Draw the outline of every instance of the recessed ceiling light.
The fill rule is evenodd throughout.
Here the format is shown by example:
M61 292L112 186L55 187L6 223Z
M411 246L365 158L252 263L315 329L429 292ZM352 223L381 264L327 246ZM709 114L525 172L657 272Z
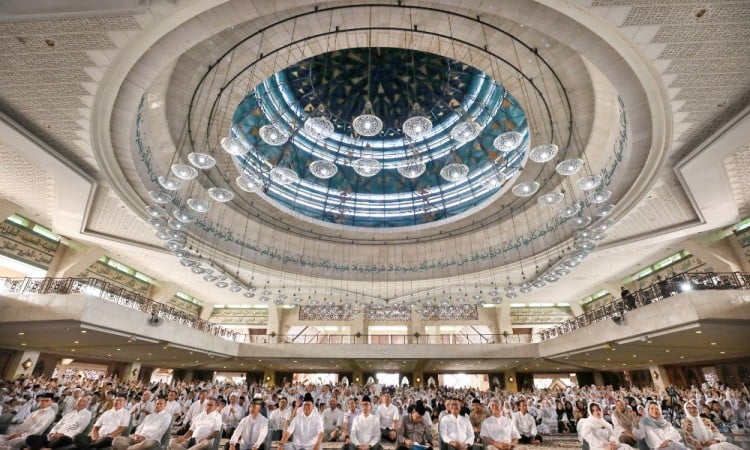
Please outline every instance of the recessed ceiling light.
M76 350L75 349L71 349L71 352L75 352Z
M653 343L652 340L648 340L647 343L649 344Z
M87 332L87 330L82 330L80 331L82 334L86 334Z
M716 345L716 342L711 342L710 345Z
M18 335L21 336L25 335L25 333L23 332L18 332Z
M79 344L79 341L75 340L77 341L74 341L74 344Z
M26 346L28 344L24 343L19 344L22 346Z
M720 351L720 354L725 354L725 351Z
M632 357L635 358L638 356L635 354L633 354Z
M696 330L695 333L698 334L702 334L702 330Z
M669 349L665 349L665 353L666 351L667 353L671 351Z
M684 355L683 357L681 354L680 359L684 359Z
M116 348L116 351L121 351L121 349L120 348Z

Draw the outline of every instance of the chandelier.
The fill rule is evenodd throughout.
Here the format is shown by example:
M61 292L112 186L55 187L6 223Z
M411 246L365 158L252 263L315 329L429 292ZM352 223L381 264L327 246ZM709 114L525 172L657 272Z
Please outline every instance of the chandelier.
M201 280L246 298L281 305L309 305L280 288L258 295L248 274L267 264L269 274L283 273L289 254L278 256L258 247L285 246L272 237L247 233L254 220L282 230L284 214L313 222L303 232L321 228L355 230L378 239L380 229L419 226L447 219L459 219L487 206L487 216L499 223L514 220L512 236L497 237L497 245L487 252L493 269L506 264L508 284L466 296L445 297L431 305L456 313L464 313L448 307L467 301L498 303L560 281L585 260L615 223L610 174L595 161L589 161L572 130L563 129L567 122L546 109L565 104L565 90L555 85L554 99L543 98L550 93L518 73L509 85L523 84L523 104L503 87L503 74L518 68L497 66L505 63L487 49L490 70L482 71L452 59L409 50L368 47L332 51L286 64L273 60L277 73L251 86L238 80L255 80L255 69L259 62L271 65L263 33L252 35L258 58L243 70L230 66L231 50L207 69L206 83L196 87L211 93L195 96L204 103L191 105L194 112L209 111L211 115L186 124L192 134L179 136L174 155L163 159L147 191L145 216L165 249ZM356 279L374 268L360 266L343 275L336 274L341 262L331 261L331 278L343 280L335 298L342 302L368 295L360 292L346 300L347 276ZM538 76L551 83L558 82L542 60ZM309 249L299 249L299 261L315 260ZM330 28L330 37L349 32L342 26ZM278 206L281 213L267 214L266 205ZM542 58L536 53L523 50L523 58ZM405 305L426 308L411 299L403 299ZM404 31L407 36L421 32L413 27ZM480 21L482 31L496 29ZM517 242L532 242L525 247L515 248ZM373 5L375 11L388 5Z

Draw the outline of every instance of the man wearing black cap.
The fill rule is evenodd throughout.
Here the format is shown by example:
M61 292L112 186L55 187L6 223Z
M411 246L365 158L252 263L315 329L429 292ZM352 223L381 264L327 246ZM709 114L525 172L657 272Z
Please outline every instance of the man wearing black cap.
M380 443L381 436L380 419L376 415L372 414L372 405L369 397L365 394L360 402L361 413L354 418L349 433L350 443L343 447L344 450L382 450Z
M279 446L285 450L320 450L324 430L322 418L315 410L313 396L308 392L303 396L302 412L297 414L284 432ZM287 442L293 434L293 442Z
M268 420L260 412L263 405L262 397L254 397L251 403L249 415L242 419L232 435L229 444L229 450L237 450L237 443L240 442L239 450L271 450L265 448L264 444L268 433Z
M432 438L430 432L423 419L426 410L422 403L418 403L415 405L410 405L407 410L408 414L401 422L399 426L397 438L397 450L425 450L431 447Z

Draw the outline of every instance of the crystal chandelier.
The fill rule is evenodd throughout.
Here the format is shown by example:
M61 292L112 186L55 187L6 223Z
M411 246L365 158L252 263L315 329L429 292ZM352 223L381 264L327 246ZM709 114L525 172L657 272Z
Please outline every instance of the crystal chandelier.
M556 172L561 175L566 176L570 176L578 173L583 166L583 160L575 158L573 159L568 159L560 162L556 167Z
M245 154L247 150L239 139L227 137L223 137L220 142L221 147L229 154L235 156L241 156Z
M362 136L372 137L380 133L383 127L383 122L379 117L373 114L372 103L368 100L365 105L361 114L353 119L352 126L356 133Z
M523 135L517 132L513 131L509 131L501 134L496 137L493 142L493 147L499 151L504 154L510 152L518 147L521 143L523 139Z
M379 161L375 159L367 157L363 157L353 161L351 165L354 171L359 175L365 177L370 177L374 176L379 173L381 169L381 165Z
M425 116L420 105L416 103L412 107L411 114L404 122L402 128L404 134L413 140L419 139L427 135L432 129L433 124L429 118Z
M576 186L580 189L584 191L588 191L596 189L600 184L602 180L600 175L590 175L585 177L581 178L576 181Z
M534 181L530 181L515 185L512 189L513 194L519 197L529 197L535 194L538 190L540 186L539 182Z
M465 143L476 139L481 131L481 126L476 122L468 118L466 118L453 127L451 131L451 137L459 143Z
M547 162L551 160L557 155L558 151L557 145L553 144L542 144L532 149L529 154L529 158L533 161L539 163L543 163Z
M253 193L263 189L264 185L263 181L260 177L256 176L247 175L243 175L236 178L235 182L240 189L246 192Z
M315 140L324 139L330 137L334 131L334 124L326 117L325 108L321 105L316 110L315 114L313 115L305 121L304 126L305 131Z
M416 178L420 176L424 173L426 169L426 165L417 158L409 158L401 165L397 169L398 173L407 178L412 179Z
M188 165L182 164L174 164L171 166L171 170L175 177L184 181L195 179L198 175L198 171L193 167Z
M310 164L310 172L318 178L323 179L327 179L331 178L336 175L338 171L338 167L332 162L325 160L316 160Z
M259 131L259 135L264 142L270 145L277 146L286 143L289 138L289 135L281 129L281 128L274 124L268 124L261 127Z
M191 164L197 168L204 170L210 169L214 166L216 162L214 158L208 154L196 152L188 153L188 159Z

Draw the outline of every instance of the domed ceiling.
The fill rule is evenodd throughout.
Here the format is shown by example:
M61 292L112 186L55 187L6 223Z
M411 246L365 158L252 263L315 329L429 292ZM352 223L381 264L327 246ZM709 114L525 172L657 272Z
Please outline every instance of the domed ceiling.
M418 225L455 217L485 203L524 167L529 140L525 114L513 96L501 85L479 70L441 56L415 51L387 48L365 48L331 52L302 61L268 78L246 96L233 115L232 136L237 139L231 145L242 147L235 159L238 170L259 187L279 206L321 221L351 226L380 228ZM419 105L432 127L431 131L415 138L405 135L401 127L413 114L414 105ZM360 135L353 127L356 118L362 115L369 98L371 115L380 118L382 130L370 136ZM277 166L292 170L299 180L290 184L273 183L273 169ZM502 151L492 146L497 137L511 131L517 133L518 141ZM261 136L263 130L276 126L284 137L278 145L266 142ZM332 127L328 136L310 129L309 123L320 120ZM372 162L372 172L366 172L360 165L364 159ZM474 126L467 136L457 136L463 127ZM453 167L463 168L468 173L446 174ZM322 172L314 170L321 161L329 162Z
M117 181L118 192L144 214L167 250L199 279L254 300L255 287L264 284L264 301L297 304L299 289L326 284L307 297L395 300L481 290L483 286L504 286L509 298L561 280L606 238L606 232L634 201L627 193L642 190L641 171L654 169L649 111L644 111L643 92L628 70L621 71L624 99L597 67L559 40L492 13L480 18L474 11L439 10L421 5L350 4L309 8L207 28L198 19L187 21L177 29L192 40L188 46L177 33L166 35L160 44L181 56L171 63L146 55L126 77L145 87L138 102L123 94L111 103L120 116L129 113L136 124L112 121L112 147L133 191ZM574 23L558 12L544 9L536 17L557 24ZM231 23L233 1L212 11ZM634 142L629 132L638 124L639 139ZM387 21L392 14L403 18L400 23ZM623 64L610 55L606 61Z

